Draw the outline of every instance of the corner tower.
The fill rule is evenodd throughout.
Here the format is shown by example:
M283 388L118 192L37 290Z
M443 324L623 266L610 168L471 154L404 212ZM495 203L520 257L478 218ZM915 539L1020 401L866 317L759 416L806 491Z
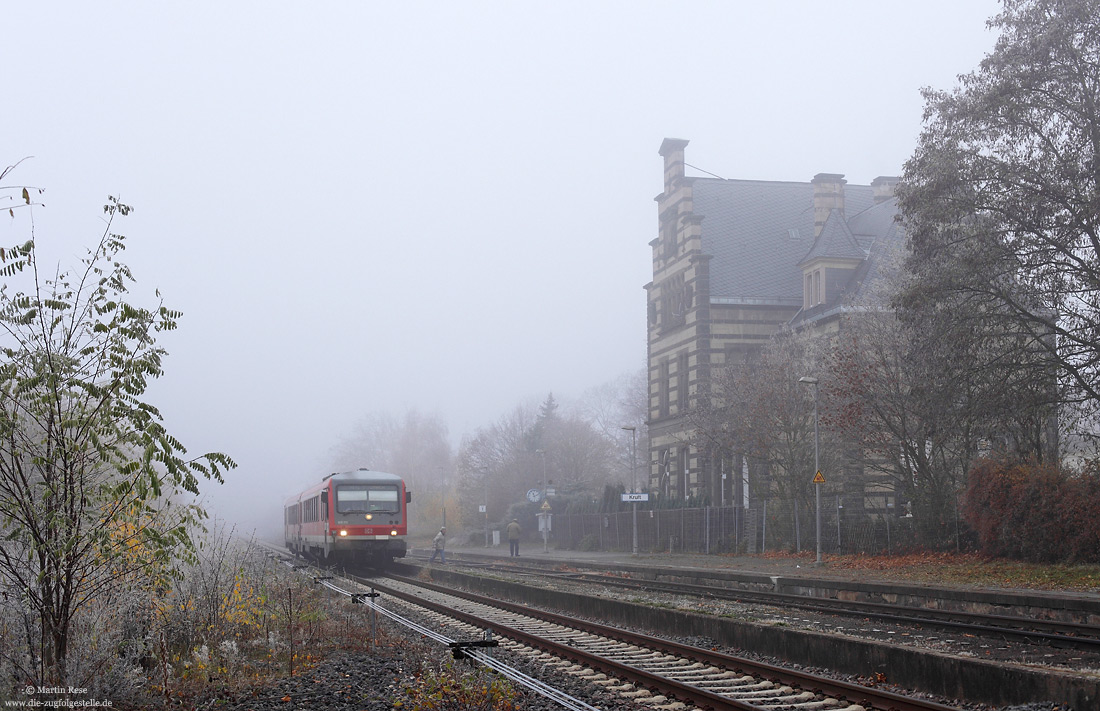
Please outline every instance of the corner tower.
M703 253L701 217L694 212L693 179L685 176L684 150L688 144L687 140L666 138L658 153L664 159L663 190L655 199L657 206L657 237L649 243L652 249L653 281L647 284L647 333L649 452L649 489L669 499L684 499L702 493L698 459L687 434L692 429L685 418L693 399L703 395L700 389L709 377L710 329L710 290L709 257Z

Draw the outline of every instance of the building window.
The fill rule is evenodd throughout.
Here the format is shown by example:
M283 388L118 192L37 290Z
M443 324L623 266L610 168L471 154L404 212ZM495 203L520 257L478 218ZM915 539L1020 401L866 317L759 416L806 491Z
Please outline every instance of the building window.
M813 306L823 302L821 288L821 270L815 270L813 274Z
M684 446L679 449L680 471L682 478L682 494L685 500L689 497L689 452L688 447Z
M685 285L685 277L683 271L666 279L660 285L660 305L662 324L662 329L666 330L686 325L686 314L688 306L689 293Z
M678 216L675 210L670 210L661 216L660 223L661 250L663 259L671 259L675 257L676 252L677 230Z
M688 392L689 388L688 379L689 374L688 353L684 352L679 354L677 361L677 383L676 387L677 393L678 414L684 414L688 406Z
M667 417L669 413L669 362L667 358L660 361L658 378L659 392L658 417Z

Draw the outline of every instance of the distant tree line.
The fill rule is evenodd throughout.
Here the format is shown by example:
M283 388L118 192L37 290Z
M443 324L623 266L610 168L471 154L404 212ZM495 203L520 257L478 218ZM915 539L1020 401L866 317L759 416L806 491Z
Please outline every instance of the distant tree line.
M569 508L598 508L608 488L621 492L631 481L632 434L622 427L634 426L638 435L637 450L645 458L646 379L642 370L585 392L576 402L562 405L551 392L541 403L523 403L464 437L455 452L442 417L409 411L400 419L382 414L367 414L336 447L334 464L338 468L369 467L405 476L414 492L413 529L424 535L446 522L452 535L463 533L477 540L487 526L501 528L514 517L521 518L526 531L533 531L540 502L527 499L527 492L553 490L551 504L557 513Z

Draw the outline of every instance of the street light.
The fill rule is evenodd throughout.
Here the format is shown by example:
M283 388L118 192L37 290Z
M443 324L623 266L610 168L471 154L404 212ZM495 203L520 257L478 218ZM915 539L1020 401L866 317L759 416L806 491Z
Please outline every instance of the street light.
M816 509L816 562L820 565L822 557L821 551L822 547L821 536L821 499L820 484L817 480L817 474L820 470L819 465L819 441L818 418L818 389L819 381L816 377L804 376L799 379L799 383L806 383L813 386L814 426L814 466Z
M487 505L488 501L487 488L488 490L488 477L489 471L487 467L482 467L481 469L483 477L483 498L484 520L485 548L489 548L489 542L488 519L489 518Z
M541 455L543 463L542 472L542 497L544 504L544 508L548 503L546 479L546 452L542 449L536 449L535 453ZM542 523L542 528L544 543L544 553L548 553L548 532L549 519L545 518L546 514L540 514L544 517Z
M636 426L622 426L622 430L630 431L632 435L632 464L631 471L632 475L631 484L631 493L637 493L636 488ZM637 557L638 553L637 518L637 501L632 499L633 536L632 555Z
M446 528L446 472L445 467L440 466L441 488L441 505L442 527Z

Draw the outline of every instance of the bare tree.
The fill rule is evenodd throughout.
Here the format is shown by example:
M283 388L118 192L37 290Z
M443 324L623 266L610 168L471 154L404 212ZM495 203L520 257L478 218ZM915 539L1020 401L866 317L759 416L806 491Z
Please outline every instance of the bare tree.
M813 390L798 379L807 376L818 377L824 394L829 375L824 366L823 353L829 342L807 333L785 333L773 340L752 360L714 369L708 397L697 401L689 414L697 442L719 450L738 454L747 458L758 476L754 477L755 495L789 503L797 546L801 539L801 515L810 508L813 499L814 449ZM822 429L821 468L830 472L829 482L839 484L839 459L828 432Z
M876 279L866 283L860 293L847 301L837 341L829 356L830 379L823 421L848 444L847 455L870 478L888 486L902 502L911 502L913 515L932 525L919 528L929 537L953 528L957 496L965 485L967 471L978 455L996 448L1025 458L1044 452L1044 428L1050 417L1050 380L1035 369L1043 360L1025 347L1028 338L996 329L997 319L962 319L935 309L913 319L913 309L903 309L903 319L891 307L910 286L914 277L906 271L903 251L879 249L876 255ZM925 543L944 543L926 536Z
M402 476L415 497L411 515L415 526L425 531L440 525L442 512L449 507L454 507L454 491L457 484L447 426L440 415L425 415L410 409L401 419L379 413L366 415L357 422L353 431L342 439L335 448L333 464L335 470L346 471L363 467L377 471L385 471Z
M584 392L573 410L575 414L590 424L607 439L616 443L616 467L620 481L628 485L634 476L644 480L645 465L648 449L648 433L646 425L648 413L648 376L645 368L642 368ZM633 437L631 432L623 427L633 427ZM632 472L631 467L637 467L640 471Z
M992 329L1001 334L1000 349L1015 343L1018 352L1002 351L1001 367L1020 366L1025 373L1011 376L1019 381L1057 378L1061 402L1083 407L1083 421L1091 421L1100 407L1100 183L1100 26L1100 0L1004 0L1004 11L988 23L1001 32L994 49L951 93L927 90L924 127L916 152L906 164L899 205L910 237L909 269L916 277L897 302L906 319L934 318L942 329L952 320L956 331Z
M535 408L525 405L520 405L491 425L481 428L463 441L456 459L456 469L461 482L462 510L466 523L481 525L484 519L479 513L479 505L487 504L490 518L495 521L503 518L511 504L523 500L524 492L538 484L543 464L531 445L530 434L536 423Z

